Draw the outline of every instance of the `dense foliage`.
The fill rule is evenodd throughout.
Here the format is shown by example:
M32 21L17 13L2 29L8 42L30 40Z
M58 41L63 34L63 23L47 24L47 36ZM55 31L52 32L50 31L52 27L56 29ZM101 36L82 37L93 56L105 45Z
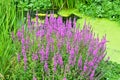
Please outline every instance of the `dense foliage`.
M27 11L31 10L32 11L37 11L35 10L42 11L40 10L44 11L48 9L52 8L52 6L50 0L18 0L15 2L18 9L19 10Z
M64 0L66 1L62 0L37 0L38 1L34 0L19 0L15 2L18 10L28 11L29 10L34 11L38 10L39 12L41 11L45 11L49 9L54 10L66 9L75 8L79 9L80 13L82 13L86 15L96 17L103 18L107 18L111 20L116 20L116 21L120 20L120 1L118 0Z
M87 1L83 3L84 2L80 3L80 4L79 8L80 12L85 14L89 16L97 17L102 18L107 18L111 20L114 20L119 21L120 19L120 0L89 0L87 3Z
M103 68L107 70L104 76L105 77L101 79L108 80L119 80L120 78L120 64L118 64L114 62L110 62L112 61L108 62L108 63L106 67L106 68ZM103 63L103 65L104 65L104 64ZM107 66L108 66L109 67L107 67Z

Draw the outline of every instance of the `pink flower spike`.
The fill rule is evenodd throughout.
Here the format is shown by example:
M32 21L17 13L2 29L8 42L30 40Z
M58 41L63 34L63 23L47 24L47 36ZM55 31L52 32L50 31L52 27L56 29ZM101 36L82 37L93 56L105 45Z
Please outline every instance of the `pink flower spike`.
M65 78L64 76L63 80L67 80L66 76Z
M78 67L81 71L82 69L82 57L81 55L78 61Z
M93 51L93 55L96 56L98 52L98 48L97 48Z
M48 70L48 64L49 63L45 62L44 67L45 72L49 71Z

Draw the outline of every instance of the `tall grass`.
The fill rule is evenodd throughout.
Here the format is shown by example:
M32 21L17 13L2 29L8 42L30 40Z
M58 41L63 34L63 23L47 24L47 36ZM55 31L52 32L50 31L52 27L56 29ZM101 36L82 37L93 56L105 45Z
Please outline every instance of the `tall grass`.
M15 54L15 50L12 40L11 36L10 35L12 31L14 35L14 33L15 33L18 27L17 28L17 23L18 19L17 19L18 17L16 11L16 6L14 2L14 0L0 0L0 79L5 79L9 78L11 71L11 69L10 71L12 65L14 64L12 63L14 59L13 58L15 57L13 57Z

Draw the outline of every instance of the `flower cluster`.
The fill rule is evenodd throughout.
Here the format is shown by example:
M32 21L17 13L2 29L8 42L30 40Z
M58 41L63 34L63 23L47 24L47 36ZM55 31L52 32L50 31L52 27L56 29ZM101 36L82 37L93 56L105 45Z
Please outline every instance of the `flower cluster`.
M100 40L98 37L96 38L89 24L88 26L85 21L83 28L83 29L80 30L80 29L76 27L76 19L73 20L75 21L71 21L71 19L69 19L64 22L62 19L62 17L55 18L53 14L52 13L50 17L48 17L46 13L46 15L44 23L40 22L38 22L38 16L36 13L36 22L31 21L30 19L30 15L28 13L28 27L23 27L17 31L17 40L21 45L21 50L19 51L18 58L19 64L22 60L24 63L24 70L26 71L30 69L29 67L30 63L33 61L35 64L32 69L35 71L40 74L43 75L42 72L45 72L44 76L45 76L45 74L50 77L51 76L50 74L54 75L53 79L54 78L57 79L55 75L62 75L64 79L62 80L67 80L67 77L69 79L68 75L70 75L77 80L86 78L89 80L94 80L95 74L95 72L100 63L106 55L106 36L105 36ZM69 70L67 71L65 67L67 66L65 65L69 66ZM36 73L36 79L35 77L32 79L36 80L38 76ZM75 70L77 74L76 74L71 71ZM45 78L46 77L40 76L42 77L41 79ZM42 69L38 69L38 72L36 68L40 68ZM40 72L39 70L44 70Z

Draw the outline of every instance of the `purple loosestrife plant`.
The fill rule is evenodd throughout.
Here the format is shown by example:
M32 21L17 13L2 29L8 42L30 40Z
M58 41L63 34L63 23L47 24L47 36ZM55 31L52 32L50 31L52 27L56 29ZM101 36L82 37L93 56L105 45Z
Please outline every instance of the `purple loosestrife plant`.
M69 57L69 65L74 66L75 64L75 57L76 59L75 54L74 48L72 48L69 54L70 54Z
M53 14L49 15L51 16L49 18L47 13L45 19L44 23L39 23L38 21L39 17L37 13L36 16L36 22L31 21L29 13L27 15L28 21L26 29L23 25L21 30L20 28L17 32L17 36L15 37L20 45L20 50L18 50L18 61L20 61L21 63L18 64L23 65L24 65L25 72L31 73L33 69L35 74L37 78L43 80L41 79L46 79L46 80L52 77L52 79L57 80L59 77L59 80L66 80L66 79L70 80L74 79L78 80L82 79L95 80L96 77L100 75L98 75L96 76L97 69L103 60L106 55L106 41L107 43L106 36L105 36L100 40L98 36L97 37L96 39L95 34L90 26L86 24L86 20L83 27L84 28L80 30L80 29L76 27L76 18L72 23L71 18L65 21L67 22L65 24L61 17L55 18ZM32 79L32 78L34 79L33 77L28 76L25 78ZM67 66L70 68L66 69L66 67ZM23 60L24 63L22 63L22 60ZM65 78L64 75L64 71L65 73ZM34 65L34 70L33 68ZM50 75L47 74L49 73ZM48 70L49 68L49 72Z

